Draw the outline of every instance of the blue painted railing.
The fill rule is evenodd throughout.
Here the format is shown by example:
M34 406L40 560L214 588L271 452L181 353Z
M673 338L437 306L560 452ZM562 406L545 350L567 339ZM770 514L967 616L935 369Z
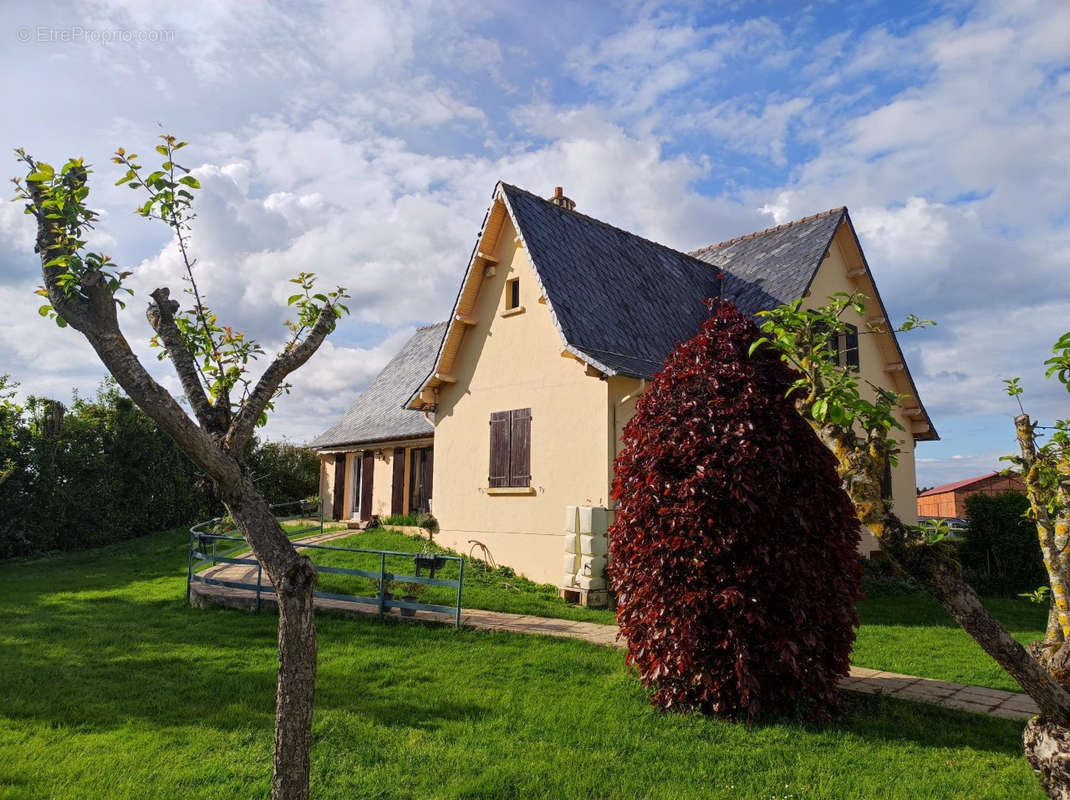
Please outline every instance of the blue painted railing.
M458 576L456 580L395 573L387 570L387 559L405 558L412 561L418 572L417 559L428 560L427 556L415 553L343 547L294 541L294 546L301 549L360 553L379 556L379 570L363 570L317 565L317 572L366 578L378 581L378 593L374 597L316 591L314 597L350 603L375 606L381 616L391 609L434 612L453 616L455 625L460 627L464 561L463 557L434 554L435 571L449 562L458 562ZM199 583L252 591L256 593L256 610L260 610L262 594L276 594L273 586L263 584L263 567L249 552L248 543L239 535L235 536L236 528L224 524L219 517L191 527L187 582L187 604L190 599L192 583ZM446 587L456 589L456 604L452 606L405 601L392 597L386 588L392 582ZM224 580L199 574L201 567L220 563L254 566L258 569L256 583ZM322 530L322 515L318 525L303 529L299 533ZM279 520L309 519L299 514ZM292 537L295 532L287 531Z

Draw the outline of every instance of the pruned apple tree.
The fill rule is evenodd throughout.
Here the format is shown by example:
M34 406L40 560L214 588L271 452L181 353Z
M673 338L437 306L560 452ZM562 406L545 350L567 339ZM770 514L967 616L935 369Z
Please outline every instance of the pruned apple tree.
M83 335L113 377L137 406L160 426L209 479L268 576L279 600L278 655L272 796L277 800L307 797L317 649L313 602L317 573L309 558L300 555L285 535L243 461L243 453L257 426L263 424L280 394L288 390L287 378L314 354L346 311L344 289L317 292L315 275L305 272L292 279L296 289L288 301L294 312L283 346L257 378L252 363L266 352L256 341L219 321L200 290L197 262L190 249L194 194L200 187L196 178L177 160L187 143L165 134L155 148L160 164L152 170L143 167L138 156L119 147L111 160L125 170L119 181L141 195L137 210L141 216L162 222L172 230L183 271L185 308L166 286L150 292L146 315L154 334L151 342L174 367L192 415L144 368L120 327L120 312L132 291L126 284L132 272L119 269L107 255L86 250L86 234L99 217L87 204L90 169L81 158L71 158L58 169L20 149L15 152L26 173L14 180L17 198L36 222L36 252L40 258L43 278L41 314Z
M882 491L883 475L899 454L892 430L901 427L895 413L904 398L882 387L865 384L857 373L840 364L830 340L848 330L843 316L849 309L865 317L865 296L839 292L818 308L803 308L801 299L758 314L763 335L752 348L771 348L801 374L793 389L797 409L836 456L841 477L860 521L878 539L882 552L902 570L921 584L1038 705L1042 714L1030 722L1025 734L1026 755L1051 797L1070 798L1070 694L1065 687L1067 675L1060 654L1068 637L1065 596L1054 587L1066 578L1067 546L1066 491L1070 484L1065 437L1038 456L1032 424L1024 413L1016 421L1022 452L1021 461L1027 477L1046 560L1056 594L1042 659L1029 652L987 611L975 591L964 580L953 550L941 533L906 524L893 512L891 499ZM1058 363L1048 362L1064 381L1070 373L1070 339L1067 335L1056 348ZM911 315L895 332L907 331L933 323ZM867 334L887 333L887 327L873 325Z

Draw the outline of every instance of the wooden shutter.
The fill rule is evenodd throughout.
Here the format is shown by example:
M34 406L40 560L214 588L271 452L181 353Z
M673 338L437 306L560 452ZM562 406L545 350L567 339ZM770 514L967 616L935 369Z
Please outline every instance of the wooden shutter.
M893 495L892 482L892 474L890 460L885 459L884 468L881 481L881 489L882 499L887 500L891 500Z
M345 454L336 454L334 464L334 474L332 519L337 520L343 519L344 509L345 469Z
M510 431L510 411L490 413L490 450L488 486L492 488L508 486L510 467L509 447Z
M404 499L405 453L405 448L395 448L393 452L392 494L391 497L391 514L395 515L399 515L403 514Z
M370 520L372 513L374 462L374 452L370 450L363 451L361 473L362 477L360 491L360 519L365 521Z
M859 370L859 349L858 330L856 326L852 325L848 325L844 337L845 345L844 349L845 357L845 364L849 369Z
M431 508L433 477L433 446L426 449L425 468L425 495L428 505L430 511Z
M530 423L531 419L530 408L510 410L509 487L530 487Z

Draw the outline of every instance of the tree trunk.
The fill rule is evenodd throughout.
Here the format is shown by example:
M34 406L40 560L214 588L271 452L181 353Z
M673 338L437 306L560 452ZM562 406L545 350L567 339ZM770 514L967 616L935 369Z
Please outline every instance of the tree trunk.
M272 792L272 800L307 800L310 770L311 729L314 703L317 649L313 594L317 578L316 570L309 558L299 555L282 530L266 502L246 474L238 491L224 498L227 507L264 569L277 594L279 611L278 630L279 667L277 681Z
M882 550L898 565L925 588L1004 670L1008 672L1041 709L1042 713L1065 725L1070 725L1070 695L1026 649L1010 635L984 607L975 591L962 578L958 567L944 545L926 546L919 541L912 543L910 530L892 514L887 514L880 541Z
M286 576L281 587L277 586L279 605L278 645L279 667L277 683L272 795L273 800L307 800L309 787L311 732L314 698L317 648L313 596L317 573L308 558L302 558Z
M1035 717L1027 723L1023 736L1023 743L1027 760L1039 776L1042 785L1049 798L1053 800L1070 800L1070 730L1043 717Z

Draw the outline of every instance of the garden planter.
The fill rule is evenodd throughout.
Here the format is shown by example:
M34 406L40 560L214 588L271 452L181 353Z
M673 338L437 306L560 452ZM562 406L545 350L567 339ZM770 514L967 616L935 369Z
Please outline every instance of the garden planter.
M402 616L410 617L414 617L416 613L416 609L404 608L400 608L399 610ZM419 597L414 595L406 595L401 598L404 602L412 603L416 603L419 601Z
M435 572L445 566L446 562L446 558L440 555L425 553L421 553L414 556L416 574L419 575L421 568L428 569L431 577L434 577Z

